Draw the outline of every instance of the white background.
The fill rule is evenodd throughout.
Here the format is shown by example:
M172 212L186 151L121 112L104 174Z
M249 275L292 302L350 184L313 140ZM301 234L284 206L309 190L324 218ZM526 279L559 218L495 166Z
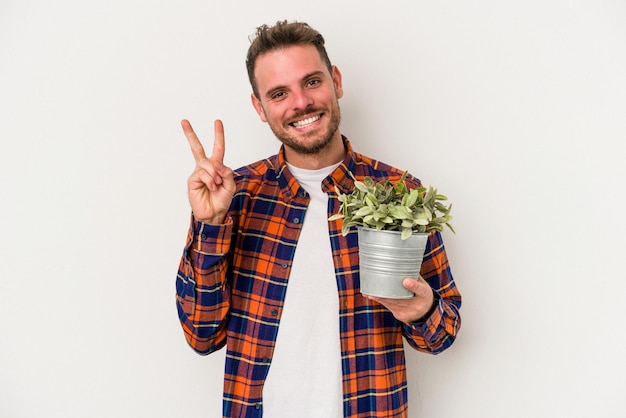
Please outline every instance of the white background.
M343 130L358 151L410 171L451 198L457 234L444 234L456 281L464 297L462 330L456 343L439 357L409 352L410 417L442 418L525 417L623 417L624 362L625 220L623 141L626 137L626 3L617 0L433 1L181 1L0 0L0 416L10 418L55 417L219 417L224 352L201 358L186 345L174 306L174 282L190 216L185 185L194 163L178 121L188 117L210 149L213 118L223 118L227 137L226 163L234 168L275 153L279 144L252 109L244 63L248 38L257 25L283 19L305 20L324 34L331 59L344 73Z

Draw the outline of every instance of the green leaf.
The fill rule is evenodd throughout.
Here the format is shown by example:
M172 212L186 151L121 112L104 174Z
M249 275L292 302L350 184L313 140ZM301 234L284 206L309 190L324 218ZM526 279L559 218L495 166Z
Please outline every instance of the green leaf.
M363 221L363 225L374 227L376 227L378 226L380 222L376 219L373 217L369 217L368 219Z
M419 207L415 209L414 219L426 220L428 221L432 220L432 215L429 209L425 207Z
M407 191L407 189L403 179L402 179L395 184L393 188L395 193L401 195L406 193Z
M372 208L368 207L370 206L365 206L360 208L359 208L355 214L352 216L357 217L364 217L364 216L372 214Z
M420 192L416 189L412 189L408 195L407 202L405 205L411 207L415 205L418 199Z
M363 183L359 181L355 181L354 184L357 190L367 193L368 191L368 187Z
M414 224L414 221L411 219L406 219L408 220L403 220L401 224L401 227L406 228L412 228Z
M389 212L389 216L391 216L397 219L403 220L404 219L412 219L413 217L412 213L411 213L410 209L405 206L391 206Z

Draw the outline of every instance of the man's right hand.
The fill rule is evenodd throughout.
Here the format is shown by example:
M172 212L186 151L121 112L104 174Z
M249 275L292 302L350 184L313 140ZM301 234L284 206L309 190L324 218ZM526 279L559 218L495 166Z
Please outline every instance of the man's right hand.
M216 120L214 124L214 142L212 156L207 158L204 148L195 133L188 120L182 120L181 125L191 148L196 164L195 170L188 179L188 187L189 199L195 220L213 224L222 224L225 219L236 189L232 170L223 165L225 150L224 129L221 120Z

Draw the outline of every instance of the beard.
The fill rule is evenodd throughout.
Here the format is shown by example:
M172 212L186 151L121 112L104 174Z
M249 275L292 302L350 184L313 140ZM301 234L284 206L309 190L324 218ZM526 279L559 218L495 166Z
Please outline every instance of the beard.
M326 148L333 138L339 127L341 116L339 107L336 100L331 107L330 112L323 112L324 116L330 116L330 120L328 126L322 131L309 132L301 135L290 135L284 127L280 123L272 122L268 123L272 131L278 140L298 154L305 155L311 155L316 154ZM296 115L291 119L296 119L316 112L315 109L304 109L306 110Z

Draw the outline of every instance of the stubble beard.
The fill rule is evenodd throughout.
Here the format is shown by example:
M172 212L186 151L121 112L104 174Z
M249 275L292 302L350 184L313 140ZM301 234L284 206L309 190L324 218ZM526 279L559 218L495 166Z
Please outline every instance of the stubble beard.
M295 152L302 155L309 155L318 154L330 144L339 127L341 117L340 113L340 109L336 101L329 113L325 111L325 115L331 114L330 123L326 132L322 133L320 138L313 142L305 142L292 135L288 135L282 127L272 123L269 124L272 131L278 140L282 142L287 147L291 149ZM319 132L304 134L305 140L321 135ZM310 111L304 111L301 116L304 116L311 113Z

